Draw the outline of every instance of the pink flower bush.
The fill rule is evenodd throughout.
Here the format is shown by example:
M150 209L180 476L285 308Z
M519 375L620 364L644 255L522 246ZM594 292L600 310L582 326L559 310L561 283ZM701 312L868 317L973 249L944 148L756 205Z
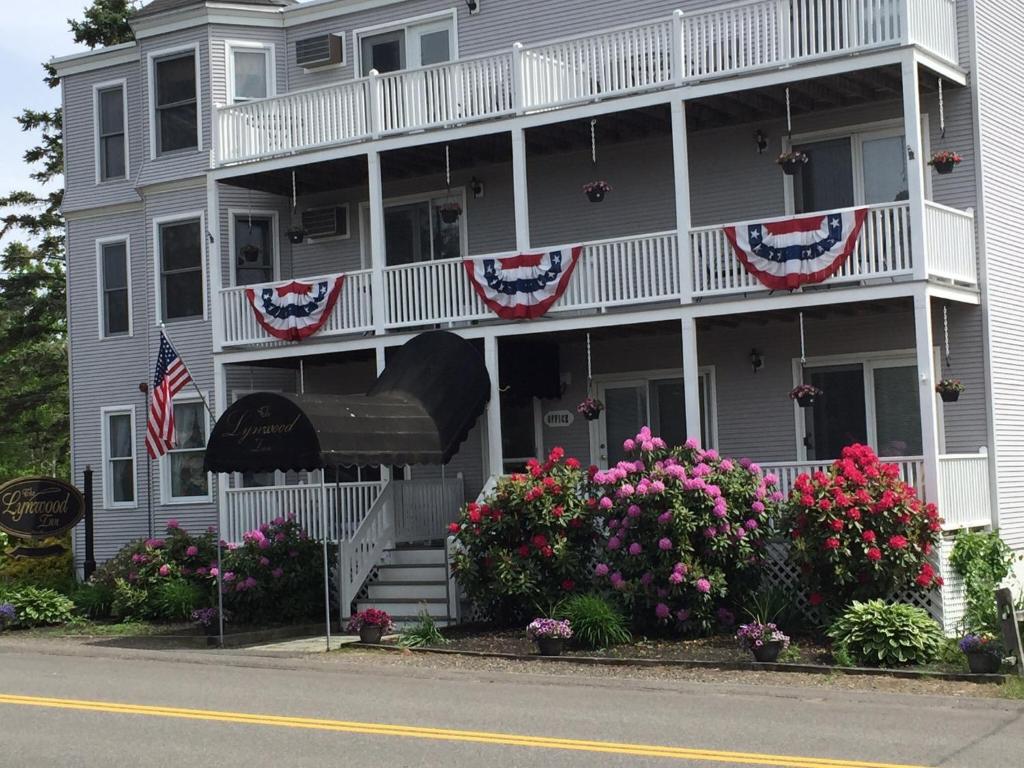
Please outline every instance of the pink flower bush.
M595 492L607 535L604 540L603 567L594 571L598 581L620 592L634 614L634 624L673 627L694 631L708 631L715 625L718 607L725 603L737 604L756 586L771 514L776 513L779 499L775 478L764 478L756 464L721 458L716 451L703 451L694 440L672 450L646 427L623 445L630 457L605 471L594 472Z

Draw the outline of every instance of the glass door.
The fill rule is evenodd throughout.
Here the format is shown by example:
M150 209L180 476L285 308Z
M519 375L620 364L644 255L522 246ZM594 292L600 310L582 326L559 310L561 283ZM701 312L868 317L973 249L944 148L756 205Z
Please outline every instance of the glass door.
M809 160L794 178L794 196L795 212L799 214L818 211L826 211L854 206L855 198L852 153L852 141L850 137L800 144L793 148L808 154Z
M903 134L894 135L890 134L869 134L862 137L861 144L861 159L864 193L863 198L864 204L886 203L907 200L909 196L905 150L906 144Z
M644 380L609 383L598 386L598 398L606 405L599 418L598 464L605 467L612 466L627 458L623 446L624 441L634 437L643 426L649 424L648 382Z
M917 456L923 455L919 402L919 387L916 365L902 362L878 363L871 367L875 419L876 443L879 456L886 457Z
M839 457L843 447L855 443L867 444L868 440L867 417L865 394L864 367L860 364L814 367L806 369L804 381L822 390L824 394L816 399L812 407L804 410L806 427L804 443L807 449L807 458L813 460L830 460Z

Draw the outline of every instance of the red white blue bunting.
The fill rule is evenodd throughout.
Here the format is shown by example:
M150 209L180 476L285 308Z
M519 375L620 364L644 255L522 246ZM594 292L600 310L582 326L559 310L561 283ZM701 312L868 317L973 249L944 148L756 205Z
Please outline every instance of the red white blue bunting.
M860 207L832 213L790 218L786 220L724 228L724 232L747 271L771 290L794 289L806 284L822 282L836 273L855 249L866 217L866 209Z
M464 266L474 289L491 311L506 320L531 319L543 316L559 299L567 288L582 252L582 246L568 246L541 253L522 254L504 259L466 259Z
M288 341L300 341L317 333L326 322L338 299L345 277L341 275L309 283L295 281L257 290L250 288L246 290L246 296L253 309L257 322L270 334L276 338Z

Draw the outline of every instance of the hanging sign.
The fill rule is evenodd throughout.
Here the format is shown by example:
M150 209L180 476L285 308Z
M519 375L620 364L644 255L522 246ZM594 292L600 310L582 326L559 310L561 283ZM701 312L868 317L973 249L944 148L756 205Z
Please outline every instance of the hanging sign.
M838 271L855 249L866 217L867 209L859 208L824 214L796 217L783 220L724 228L724 232L745 269L767 287L773 290L785 289L792 290L803 285L823 282Z
M562 428L571 426L574 421L574 414L567 410L560 410L546 413L543 417L544 426L551 428Z
M85 500L80 491L72 485L58 479L42 477L28 477L12 480L0 487L0 530L10 535L21 538L41 538L58 536L70 530L81 520L85 510Z
M464 266L474 289L489 309L504 320L531 319L543 316L558 300L567 288L582 252L582 246L568 246L541 253L524 254L502 259L466 259Z
M254 312L257 322L273 337L287 341L300 341L317 333L326 322L337 301L345 279L344 274L310 283L294 281L280 285L259 289L246 288L246 296Z

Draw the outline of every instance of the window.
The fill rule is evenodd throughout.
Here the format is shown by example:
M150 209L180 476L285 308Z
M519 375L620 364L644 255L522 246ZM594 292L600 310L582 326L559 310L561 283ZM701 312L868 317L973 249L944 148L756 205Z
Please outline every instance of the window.
M164 320L170 320L202 316L204 312L202 218L191 220L157 224L160 268L162 316Z
M104 477L104 489L105 507L129 506L134 507L136 503L135 442L134 410L130 408L121 409L104 409L103 415Z
M233 217L233 246L235 257L234 267L235 285L247 285L270 282L275 279L275 235L276 229L274 216L262 214L235 213Z
M538 444L538 433L537 426L539 418L540 400L533 397L514 396L510 391L500 391L502 423L502 452L505 472L509 474L524 471L528 460L542 454L542 446Z
M107 337L131 334L129 249L128 240L107 241L98 243L100 278L101 302L101 337Z
M450 61L454 58L455 41L453 16L447 14L442 18L435 18L388 30L358 35L361 72L365 77L374 69L381 73L411 68L423 67Z
M175 54L155 59L153 63L153 85L155 137L156 155L199 148L196 52L193 50L183 54Z
M467 251L466 206L464 190L419 195L385 201L386 264L392 266L420 262L464 257ZM369 208L364 205L362 209L363 263L368 265L367 248L369 228ZM460 215L454 217L444 215L441 210L452 205L459 207Z
M254 43L228 43L227 48L230 88L229 96L232 103L240 103L272 96L274 91L273 47Z
M102 182L127 178L127 130L125 100L125 85L120 83L112 86L97 87L95 98L95 117L97 136L97 181Z
M180 399L174 401L175 447L166 454L164 479L165 497L170 501L208 500L209 496L209 478L203 468L208 427L206 407L200 400Z

